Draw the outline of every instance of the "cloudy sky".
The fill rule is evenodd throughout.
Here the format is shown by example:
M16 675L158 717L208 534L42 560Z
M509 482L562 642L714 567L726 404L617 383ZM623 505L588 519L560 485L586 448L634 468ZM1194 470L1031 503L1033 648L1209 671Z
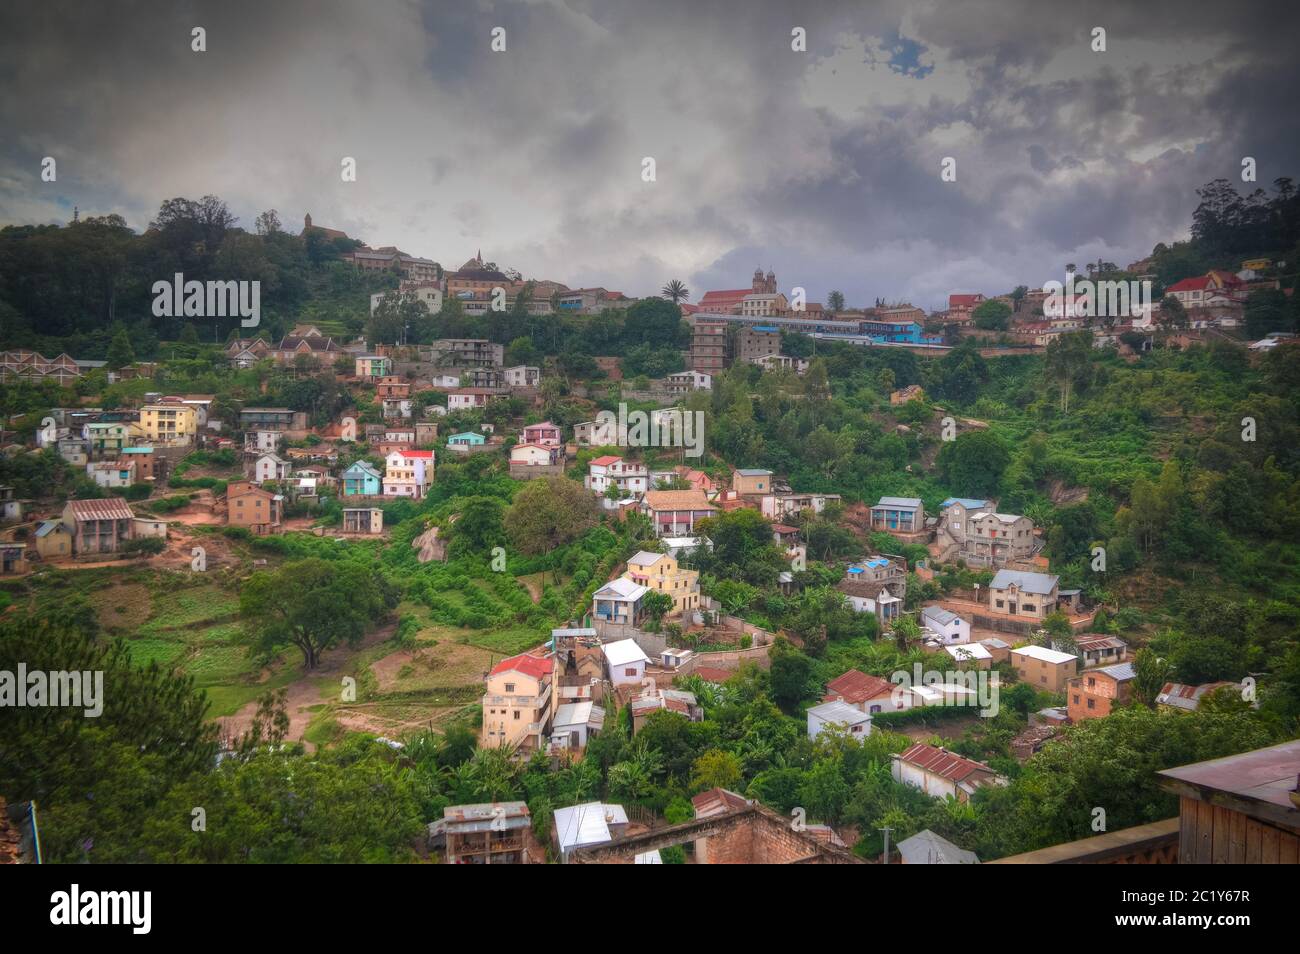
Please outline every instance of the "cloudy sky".
M165 197L219 194L250 230L257 212L275 207L287 228L300 229L303 214L375 245L394 244L454 268L475 252L531 276L648 295L676 276L693 291L746 286L754 267L774 268L783 291L802 285L814 301L838 287L854 305L880 297L938 308L949 291L999 292L1060 277L1064 264L1104 258L1122 265L1186 234L1197 187L1219 176L1239 182L1242 156L1256 158L1260 185L1300 171L1299 3L904 1L867 3L668 0L541 0L437 2L44 2L4 5L0 26L0 223L65 222L76 205L85 214L119 213L141 230ZM43 156L57 158L58 182L39 180ZM341 182L342 157L357 159L357 181ZM191 51L191 29L206 28L207 52ZM1093 27L1106 29L1106 52L1091 50ZM941 181L943 158L956 159L956 182ZM795 27L806 30L807 52L790 49ZM643 158L655 158L657 181L642 181ZM506 51L490 49L496 27L505 29Z

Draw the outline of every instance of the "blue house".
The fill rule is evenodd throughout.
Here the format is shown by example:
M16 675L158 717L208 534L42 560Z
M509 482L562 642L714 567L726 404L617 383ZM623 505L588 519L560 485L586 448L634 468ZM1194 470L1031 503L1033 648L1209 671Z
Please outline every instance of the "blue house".
M485 444L485 438L482 434L475 432L461 432L463 433L454 434L449 437L447 442L449 446L480 446Z
M342 492L344 496L377 496L381 494L382 488L382 477L367 461L358 461L342 473Z
M871 521L873 530L903 533L915 533L924 529L924 508L921 498L910 498L883 496L876 505L871 508Z

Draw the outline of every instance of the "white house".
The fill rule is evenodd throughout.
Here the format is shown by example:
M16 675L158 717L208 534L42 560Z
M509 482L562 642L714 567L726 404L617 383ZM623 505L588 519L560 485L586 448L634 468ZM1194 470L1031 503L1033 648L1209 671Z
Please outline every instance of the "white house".
M919 741L903 752L892 755L892 774L895 781L917 788L934 798L953 798L961 802L967 802L976 790L982 786L1006 784L1006 780L984 764L965 758L940 747Z
M252 482L259 484L268 481L275 481L286 480L291 475L292 469L291 463L281 458L273 452L261 455L256 460L253 467Z
M135 482L136 466L135 461L100 461L87 464L87 475L99 486L105 488L125 488L130 486Z
M971 643L949 645L944 648L956 663L974 664L978 669L989 668L992 664L992 653L979 642Z
M459 388L461 383L461 379L460 375L442 373L431 377L431 384L436 389L452 389Z
M505 383L508 387L517 388L529 388L538 387L540 380L540 368L529 366L517 366L504 369L503 373Z
M616 686L630 684L640 684L644 678L645 668L649 659L637 643L631 638L604 644L603 648L610 680Z
M593 459L589 464L589 473L584 479L584 485L595 493L603 495L610 486L617 486L622 497L645 492L649 486L649 471L644 463L630 462L614 455L607 455Z
M563 451L561 447L531 443L522 443L512 446L510 453L510 463L516 465L538 466L543 465L552 465L558 462Z
M591 802L555 809L553 815L555 835L560 856L562 862L567 861L569 854L576 849L608 843L627 830L628 818L622 806L597 802Z
M275 451L282 436L280 432L268 430L255 430L245 433L245 451L255 453Z
M711 391L712 381L712 375L699 371L684 371L671 374L664 379L670 393L679 394L696 390Z
M423 498L433 481L434 471L434 451L405 449L391 451L386 458L386 471L383 479L382 492L384 496Z
M958 615L939 606L929 606L921 610L921 625L931 630L945 645L969 643L970 639L970 623Z
M552 744L558 748L577 749L585 748L589 739L599 734L603 726L605 714L604 709L590 701L573 702L558 706L554 717L551 738Z
M871 731L871 716L854 706L839 700L833 700L807 709L807 734L809 739L816 740L827 726L833 726L859 738L868 736Z
M623 577L619 577L600 587L593 595L593 617L599 622L622 625L634 625L639 622L642 616L642 606L645 596L649 592L648 588Z
M459 388L448 391L447 411L479 409L486 407L490 400L498 395L497 391L485 388Z

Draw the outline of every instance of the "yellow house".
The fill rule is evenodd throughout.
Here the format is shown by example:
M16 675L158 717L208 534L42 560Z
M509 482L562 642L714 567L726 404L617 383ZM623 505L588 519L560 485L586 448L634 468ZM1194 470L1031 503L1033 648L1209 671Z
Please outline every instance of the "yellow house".
M552 660L529 654L522 654L499 662L489 673L482 702L482 747L518 746L524 752L543 750L549 740L552 715Z
M641 551L629 559L624 578L655 591L666 593L673 598L673 608L671 614L675 616L698 609L700 605L698 571L681 568L676 559L666 554Z
M156 444L186 444L193 443L197 430L197 412L192 406L177 404L152 404L141 407L140 418L140 426L148 440Z
M1242 269L1246 270L1261 271L1267 268L1271 265L1271 260L1266 258L1257 258L1242 262Z

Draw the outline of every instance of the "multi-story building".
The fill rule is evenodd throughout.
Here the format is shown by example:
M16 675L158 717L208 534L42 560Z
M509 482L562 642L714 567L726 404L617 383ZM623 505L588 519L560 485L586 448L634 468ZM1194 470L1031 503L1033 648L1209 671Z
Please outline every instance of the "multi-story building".
M134 537L134 516L126 502L118 498L71 500L66 504L60 522L71 531L73 551L79 555L118 552L126 542Z
M242 431L270 431L279 432L306 428L306 414L287 408L253 407L245 407L240 412L240 426Z
M532 366L516 366L504 369L503 378L505 386L512 388L535 388L540 384L541 368Z
M1075 722L1090 718L1098 718L1108 716L1114 707L1128 702L1131 695L1131 686L1135 673L1132 663L1122 663L1100 668L1088 670L1069 681L1067 687L1069 718Z
M696 318L693 324L691 359L692 370L714 375L720 374L730 364L728 325L727 321Z
M520 801L453 806L445 807L441 826L445 835L447 864L527 864L544 862L544 856L533 857L536 843L531 836L531 818L527 803Z
M1078 672L1078 659L1075 655L1035 645L1027 645L1011 650L1010 661L1015 668L1021 681L1040 689L1055 693L1063 691Z
M775 325L754 325L739 328L736 337L736 359L751 364L757 359L770 355L779 355L781 350L781 333Z
M552 678L552 660L535 655L522 654L500 661L488 674L482 705L483 722L481 743L483 747L518 747L525 752L544 751L549 738L553 709Z
M131 421L98 421L89 423L84 426L84 436L89 442L92 455L99 457L116 458L124 448L134 443L139 437L144 436L143 428Z
M485 339L440 339L421 349L421 355L433 363L444 366L467 367L500 367L504 361L504 346Z
M1036 551L1038 542L1032 520L1022 515L998 513L991 501L974 499L949 498L944 503L936 531L936 542L945 560L960 559L971 565L1000 567L1013 562L1029 559Z
M227 524L231 526L244 527L257 534L277 533L282 525L284 497L265 490L249 481L233 481L227 485Z
M118 489L130 487L136 480L136 464L132 461L123 461L119 459L93 462L87 465L87 474L94 483L101 487L111 489Z
M628 566L623 577L652 591L665 593L673 598L673 607L670 615L677 616L696 611L700 606L699 575L698 571L681 568L677 560L668 554L640 551L628 560Z
M1041 620L1057 610L1059 598L1059 578L1054 575L1005 569L1000 569L989 584L988 608L995 613Z
M391 370L391 361L387 356L374 354L364 354L355 357L355 376L363 380L375 381L388 375Z
M145 438L156 445L180 446L193 443L197 432L197 412L192 406L179 404L147 404L140 409L140 428Z
M386 470L383 480L383 496L407 497L419 500L424 497L433 480L435 464L433 450L391 450L386 459Z
M584 485L595 493L604 495L610 486L617 487L622 498L645 492L649 486L649 472L645 463L629 461L617 456L606 455L593 459L589 464L589 473L584 479Z

